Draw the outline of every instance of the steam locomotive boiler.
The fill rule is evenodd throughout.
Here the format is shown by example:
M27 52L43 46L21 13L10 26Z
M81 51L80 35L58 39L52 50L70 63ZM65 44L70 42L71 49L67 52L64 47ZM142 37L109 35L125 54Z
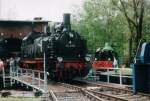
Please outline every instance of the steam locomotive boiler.
M21 51L23 60L23 64L25 68L29 68L31 67L35 69L40 69L40 71L43 67L43 52L45 52L46 60L46 69L51 79L60 80L70 80L76 77L83 77L87 75L89 71L90 67L89 62L90 62L90 58L87 54L86 40L79 35L78 33L71 29L70 20L70 14L64 14L63 21L63 23L58 24L54 26L54 30L52 31L48 31L45 33L34 32L34 31L27 35L23 40ZM29 66L30 62L32 64L34 64L34 66Z

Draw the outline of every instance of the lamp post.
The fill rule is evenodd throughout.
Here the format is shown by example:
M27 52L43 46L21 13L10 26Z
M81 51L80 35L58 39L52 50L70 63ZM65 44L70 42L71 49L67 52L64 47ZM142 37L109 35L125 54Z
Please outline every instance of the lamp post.
M44 88L46 94L47 92L47 79L46 66L46 52L44 52Z
M44 88L45 98L46 96L48 91L47 90L47 78L46 65L47 64L46 61L47 57L46 59L46 55L47 49L46 51L47 42L43 40L43 35L42 38L42 47L43 57L44 59L43 60L44 74Z

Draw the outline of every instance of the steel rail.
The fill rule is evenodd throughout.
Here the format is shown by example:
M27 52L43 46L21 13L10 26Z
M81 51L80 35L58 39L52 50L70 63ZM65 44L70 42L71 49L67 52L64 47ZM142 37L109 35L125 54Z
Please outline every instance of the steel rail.
M92 90L88 90L88 91L93 93L95 95L99 97L107 100L116 101L130 101L128 100L127 99L114 96L115 95L106 94Z
M95 90L88 90L85 88L84 88L77 86L63 83L61 83L62 85L73 89L77 89L81 91L83 91L81 92L89 98L93 100L91 101L106 101L104 99L110 100L115 101L113 100L118 101L129 101L123 98L121 98L108 94L106 94L94 91Z
M123 88L113 86L109 85L107 85L96 83L85 81L87 84L96 85L94 86L101 87L105 87L110 89L114 91L118 91L126 93L128 93L131 94L129 93L133 94L133 90L131 90ZM150 95L148 94L138 92L137 95L140 95L144 97L145 95L145 97L149 97L150 99Z
M49 93L51 97L50 99L52 99L52 101L59 101L56 96L53 92L54 91L50 90Z
M117 96L108 94L105 94L101 92L99 92L92 90L88 90L89 92L93 92L94 94L95 96L95 94L98 95L98 94L102 96L106 95L107 96L108 96L113 99L116 99L117 101L117 97L119 101L129 101L129 100L134 98L134 96L140 96L141 98L144 97L142 98L146 97L148 97L146 98L150 100L150 95L148 94L140 93L136 93L138 94L134 95L132 90L122 88L109 85L107 85L95 83L94 83L83 81L90 85L95 85L97 87L101 87L102 90L102 88L105 89L106 87L107 91L109 88L109 91L112 90L112 92L115 91L117 93L125 93L123 94L122 95L122 97L121 96ZM123 95L126 94L128 94L128 95L125 99L123 97L122 99ZM128 96L130 96L132 97L130 97L127 99Z
M59 84L60 84L65 87L75 90L79 91L80 92L85 96L93 101L106 101L102 99L97 96L96 96L90 92L85 89L84 89L81 87L77 86L64 83L59 82Z

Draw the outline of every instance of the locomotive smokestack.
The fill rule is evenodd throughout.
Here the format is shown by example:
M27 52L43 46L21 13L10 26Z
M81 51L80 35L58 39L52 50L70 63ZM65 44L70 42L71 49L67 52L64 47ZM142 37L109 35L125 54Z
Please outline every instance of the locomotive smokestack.
M63 16L63 21L64 27L68 29L69 30L71 30L70 17L70 13L65 13Z

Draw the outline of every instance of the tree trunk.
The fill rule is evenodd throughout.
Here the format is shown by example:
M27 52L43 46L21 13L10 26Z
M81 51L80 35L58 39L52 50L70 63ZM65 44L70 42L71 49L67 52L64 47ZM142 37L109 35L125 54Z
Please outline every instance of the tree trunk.
M130 37L129 40L129 48L128 57L129 61L128 64L130 64L132 59L132 53L133 49L132 45L133 47L132 37Z

